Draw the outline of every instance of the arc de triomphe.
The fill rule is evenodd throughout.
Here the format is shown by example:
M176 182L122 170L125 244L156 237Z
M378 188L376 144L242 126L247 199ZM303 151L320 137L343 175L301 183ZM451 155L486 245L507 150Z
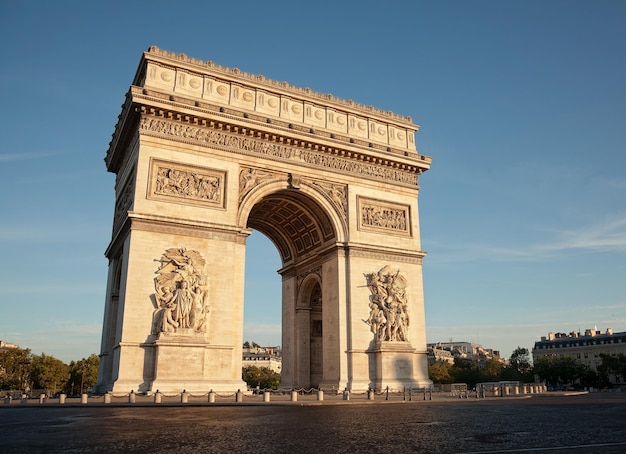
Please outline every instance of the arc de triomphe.
M425 326L418 207L419 175L430 167L431 158L417 153L413 137L418 128L409 118L223 67L152 47L144 53L124 104L105 159L108 171L116 174L116 198L111 242L106 251L109 267L97 391L233 391L246 388L242 378L244 271L246 239L253 229L265 234L276 246L282 261L282 387L362 390L428 386Z

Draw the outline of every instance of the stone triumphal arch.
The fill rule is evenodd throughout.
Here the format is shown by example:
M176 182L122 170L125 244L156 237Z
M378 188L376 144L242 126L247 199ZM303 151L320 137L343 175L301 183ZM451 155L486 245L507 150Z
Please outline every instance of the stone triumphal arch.
M109 267L97 391L233 391L242 388L243 298L246 237L255 229L274 242L282 261L282 387L364 390L428 385L424 310L418 208L418 176L430 167L431 159L417 153L413 137L418 128L409 118L273 81L152 47L144 53L124 104L105 159L108 170L116 175L112 239L106 251Z

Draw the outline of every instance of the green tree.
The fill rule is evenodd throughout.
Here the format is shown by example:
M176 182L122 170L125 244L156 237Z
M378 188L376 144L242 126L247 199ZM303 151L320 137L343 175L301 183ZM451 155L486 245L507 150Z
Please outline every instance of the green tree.
M243 368L242 375L243 380L252 388L256 388L257 386L261 389L277 389L280 383L280 374L267 367L248 366Z
M610 374L614 375L617 382L622 381L626 379L626 355L621 353L616 355L600 354L600 357L602 361L598 368L599 373L603 375L606 379L606 382L608 382L608 378Z
M547 383L554 386L569 384L573 384L587 376L588 371L588 367L579 361L569 357L546 356L538 359L535 363L534 368L535 374L537 375Z
M504 368L504 364L499 360L494 358L490 358L485 362L480 370L480 375L481 381L491 382L494 381L499 381L502 379L502 375Z
M70 361L69 368L70 377L65 387L65 391L70 395L81 394L94 386L97 382L98 376L99 358L96 354L92 354L88 358L84 358L79 361Z
M432 365L428 365L428 371L429 377L434 383L439 384L450 384L454 382L454 378L451 372L453 367L450 363L446 362L440 362Z
M477 365L469 359L457 357L454 360L454 364L451 370L451 373L454 378L454 382L459 383L466 383L469 388L473 388L480 380L480 371Z
M0 352L0 389L7 390L25 390L29 383L30 367L32 359L31 353L29 349L13 348Z
M534 374L533 367L531 363L529 350L518 346L511 355L509 363L503 370L502 377L505 380L512 380L524 382L532 382L534 378Z
M40 388L45 390L47 395L53 395L58 390L63 388L70 377L69 366L64 363L60 360L52 356L42 353L41 355L33 357L31 368L31 378L33 382L33 388Z

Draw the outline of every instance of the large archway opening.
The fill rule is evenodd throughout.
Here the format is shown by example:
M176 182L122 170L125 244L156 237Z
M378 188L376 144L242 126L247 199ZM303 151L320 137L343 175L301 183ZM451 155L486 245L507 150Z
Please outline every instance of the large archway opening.
M283 189L264 196L251 207L246 226L254 231L246 242L246 285L244 301L244 337L255 336L264 342L274 339L277 325L281 328L280 345L284 353L281 383L296 387L318 387L324 380L323 305L323 286L321 267L324 250L335 242L337 236L329 214L312 197L297 190ZM280 315L278 321L267 317L278 311ZM279 258L278 263L272 260L277 249ZM273 245L275 251L270 251L269 243ZM280 276L270 275L277 272Z
M281 267L281 260L275 245L263 234L258 231L254 231L247 239L246 245L244 301L244 341L254 342L264 347L275 347L281 345L281 279L278 271Z

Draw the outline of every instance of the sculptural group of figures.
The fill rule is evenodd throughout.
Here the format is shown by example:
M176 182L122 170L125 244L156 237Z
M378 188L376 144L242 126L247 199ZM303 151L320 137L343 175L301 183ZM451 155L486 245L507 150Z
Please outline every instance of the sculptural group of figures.
M407 311L408 305L406 292L407 282L398 270L394 272L388 265L377 272L366 275L367 285L371 292L369 305L370 309L370 314L367 322L378 341L408 341L409 316Z
M220 184L220 180L218 177L191 172L182 170L165 168L159 168L157 175L155 192L159 194L174 195L182 197L188 197L203 200L208 200L215 201L219 198Z
M161 265L158 270L155 279L155 298L157 306L154 316L153 329L153 334L166 333L174 333L186 329L201 333L206 332L207 323L210 310L210 305L208 299L208 286L207 279L203 272L205 261L197 251L173 248L167 250L160 259Z

